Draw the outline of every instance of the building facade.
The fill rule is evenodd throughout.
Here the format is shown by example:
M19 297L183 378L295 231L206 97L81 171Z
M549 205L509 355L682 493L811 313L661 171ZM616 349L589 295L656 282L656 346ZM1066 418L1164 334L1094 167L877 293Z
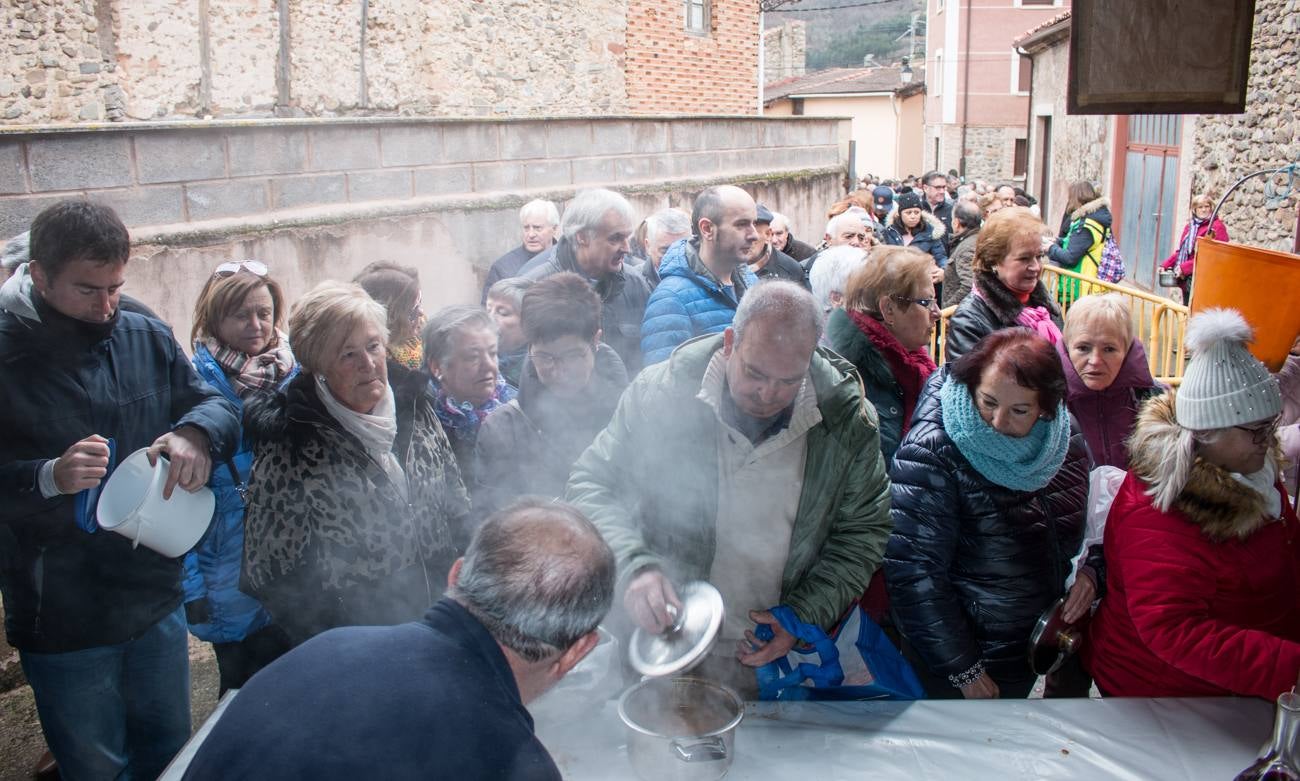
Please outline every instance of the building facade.
M369 3L308 0L154 0L7 0L0 9L0 123L20 124L231 117L385 115L418 116L519 116L665 113L754 114L757 109L758 10L746 0L491 0L387 0Z
M1116 234L1127 263L1130 282L1146 289L1156 289L1156 268L1173 251L1190 214L1190 198L1195 194L1207 194L1217 201L1243 175L1300 161L1300 85L1295 76L1300 67L1296 36L1300 29L1300 0L1256 0L1247 107L1243 114L1189 115L1074 116L1065 114L1070 15L1065 14L1023 34L1016 42L1032 57L1032 121L1029 139L1028 188L1042 193L1043 217L1054 227L1062 217L1068 184L1082 178L1097 183L1110 199ZM1264 177L1247 181L1226 200L1220 212L1233 241L1276 250L1296 251L1299 192L1270 191Z
M1015 50L1013 38L1059 14L1069 6L1069 0L927 0L926 70L928 79L925 113L924 168L959 171L967 178L1024 182L1027 167L1030 61Z
M801 116L846 117L851 118L849 165L851 182L869 173L886 179L923 174L923 109L926 87L924 70L917 69L905 83L899 66L869 68L832 68L770 83L764 88L765 114L769 116Z

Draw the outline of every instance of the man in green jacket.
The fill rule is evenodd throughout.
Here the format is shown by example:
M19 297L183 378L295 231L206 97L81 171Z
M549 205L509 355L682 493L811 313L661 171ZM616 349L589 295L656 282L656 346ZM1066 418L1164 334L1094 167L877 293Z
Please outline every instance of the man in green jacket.
M753 669L786 654L795 643L767 611L778 604L790 607L803 622L831 628L863 590L880 563L890 530L889 483L880 450L876 415L851 364L817 345L822 327L820 309L810 294L794 283L770 280L755 287L742 301L730 329L683 343L666 362L646 368L626 391L611 422L574 466L565 495L595 523L614 550L619 566L618 594L634 624L656 634L672 624L666 605L680 605L673 584L708 579L722 592L726 613L716 655L705 662L704 673L753 694ZM756 623L771 625L776 638L763 644L752 634Z

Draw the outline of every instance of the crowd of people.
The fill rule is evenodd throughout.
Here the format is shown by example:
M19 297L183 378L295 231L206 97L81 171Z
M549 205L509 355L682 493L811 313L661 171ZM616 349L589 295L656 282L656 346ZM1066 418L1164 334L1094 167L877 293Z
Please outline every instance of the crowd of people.
M9 276L0 289L0 357L6 365L0 563L7 633L33 689L46 741L66 778L155 777L190 735L186 629L215 647L221 690L244 689L190 766L189 777L361 775L376 757L401 758L384 775L413 778L433 762L468 777L558 778L523 706L574 668L597 642L597 623L619 636L671 627L682 583L708 579L725 598L721 640L696 671L756 698L755 669L786 656L800 641L773 617L778 608L827 631L858 605L886 628L932 698L1026 697L1035 684L1026 645L1040 615L1060 599L1068 622L1095 614L1085 652L1048 681L1047 696L1127 696L1279 695L1300 676L1300 530L1283 470L1300 447L1300 338L1277 376L1247 352L1252 328L1233 310L1210 310L1191 319L1187 372L1176 390L1154 380L1127 299L1093 283L1112 223L1106 199L1087 181L1074 184L1059 230L1049 230L1025 191L932 172L913 182L870 182L829 207L821 238L799 241L790 219L735 185L706 188L690 206L642 215L620 193L582 190L565 208L535 200L519 210L520 245L490 264L479 302L425 310L419 269L384 260L287 301L278 259L230 260L213 267L195 304L188 356L158 316L121 292L130 271L128 230L108 206L80 200L52 204L4 251ZM209 530L191 553L175 560L96 526L94 497L116 465L137 448L168 460L165 494L211 487L217 504ZM1196 235L1227 233L1196 200L1193 220L1167 264L1191 287ZM1121 475L1109 513L1089 511L1098 467ZM348 732L362 700L374 724L357 739L322 747L317 735ZM1076 271L1072 286L1043 284L1045 263ZM940 354L936 332L945 307L953 308Z

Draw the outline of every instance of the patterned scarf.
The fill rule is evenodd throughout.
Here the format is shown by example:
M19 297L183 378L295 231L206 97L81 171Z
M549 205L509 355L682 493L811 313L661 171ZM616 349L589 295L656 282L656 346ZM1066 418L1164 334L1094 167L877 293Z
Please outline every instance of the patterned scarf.
M1204 220L1193 217L1184 240L1179 246L1175 268L1181 269L1188 259L1194 255L1196 242L1203 230L1208 234L1208 219Z
M223 344L213 337L208 337L201 342L227 375L237 395L242 399L255 392L275 389L293 369L295 362L285 334L277 332L276 337L263 353L253 356Z
M926 380L937 367L935 363L923 348L907 351L890 331L880 322L863 312L846 310L850 318L886 360L902 392L903 408L902 435L906 436L910 428L913 412Z
M1054 419L1037 421L1027 436L1013 437L999 433L980 416L968 387L949 377L945 381L940 391L942 418L945 431L961 453L980 474L991 482L1018 491L1036 491L1046 486L1060 469L1067 454L1070 436L1070 416L1063 401L1059 406Z
M417 334L399 345L389 345L388 352L391 358L406 368L419 371L423 366L422 341Z
M493 396L484 403L477 406L467 401L458 401L449 395L444 386L436 381L431 381L436 398L435 412L440 422L450 437L456 441L473 441L482 422L491 412L515 398L518 392L499 375Z

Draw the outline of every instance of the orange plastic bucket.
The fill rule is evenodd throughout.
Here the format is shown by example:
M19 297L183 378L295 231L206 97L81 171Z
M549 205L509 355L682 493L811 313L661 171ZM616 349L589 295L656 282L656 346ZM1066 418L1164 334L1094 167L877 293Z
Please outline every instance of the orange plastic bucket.
M1290 348L1300 331L1300 255L1237 244L1225 243L1202 237L1197 244L1191 308L1192 315L1207 308L1224 307L1238 310L1255 330L1255 341L1250 347L1252 354L1267 365L1271 372L1279 370L1285 361Z

